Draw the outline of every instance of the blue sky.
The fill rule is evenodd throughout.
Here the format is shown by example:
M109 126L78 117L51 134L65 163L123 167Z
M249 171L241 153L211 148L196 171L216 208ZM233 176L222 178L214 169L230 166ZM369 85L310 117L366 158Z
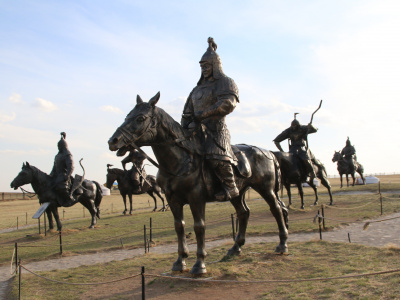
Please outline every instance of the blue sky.
M325 165L329 175L337 174L336 165L331 161L334 150L340 150L349 136L367 173L386 172L400 172L400 160L391 158L400 148L397 130L400 124L398 99L400 95L400 2L395 1L137 1L0 1L0 191L10 191L9 185L26 160L48 174L51 170L61 131L66 131L70 149L76 161L75 172L82 174L77 162L82 156L87 178L105 183L107 162L120 167L120 159L108 150L107 141L134 105L138 93L145 101L161 91L159 104L178 121L186 98L200 77L199 60L207 47L206 38L214 36L225 73L238 84L241 102L227 120L233 143L245 143L276 150L272 140L291 123L294 112L299 112L298 119L304 124L308 123L312 113L323 98L322 108L314 117L314 125L320 129L308 138L312 151ZM147 167L148 173L155 174L155 167ZM145 147L145 151L152 155L151 148Z

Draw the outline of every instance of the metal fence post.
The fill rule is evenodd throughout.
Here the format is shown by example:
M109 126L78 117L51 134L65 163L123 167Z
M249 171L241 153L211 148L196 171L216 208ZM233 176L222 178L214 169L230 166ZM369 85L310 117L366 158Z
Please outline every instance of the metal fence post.
M141 270L142 286L142 300L145 300L145 275L144 277L145 272L145 268L143 265Z
M147 236L146 229L146 225L144 225L144 243L145 253L147 253Z
M59 237L60 249L60 255L64 254L63 253L62 244L62 232L60 229L59 233Z

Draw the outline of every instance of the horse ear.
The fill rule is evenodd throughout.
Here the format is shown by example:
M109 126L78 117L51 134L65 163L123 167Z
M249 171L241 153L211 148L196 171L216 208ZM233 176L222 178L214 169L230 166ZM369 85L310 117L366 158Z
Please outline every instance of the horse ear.
M137 104L139 104L143 103L143 101L139 95L137 95Z
M156 95L149 100L149 104L153 107L156 105L160 98L160 93L159 91Z
M25 163L24 162L22 168L26 167L25 166Z
M30 167L30 165L27 161L26 163L26 166L29 167Z

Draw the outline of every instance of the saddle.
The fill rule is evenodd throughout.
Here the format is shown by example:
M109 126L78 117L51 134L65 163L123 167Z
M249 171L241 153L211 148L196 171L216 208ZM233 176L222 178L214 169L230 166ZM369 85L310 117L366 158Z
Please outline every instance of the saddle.
M238 172L240 176L244 178L248 178L251 177L252 174L251 167L247 158L245 154L241 151L240 151L238 147L234 145L232 145L232 149L237 159L237 163L235 164L233 164L235 168Z
M83 193L82 184L84 180L84 176L81 176L77 174L75 174L75 178L74 179L71 175L71 183L72 181L70 192L71 195L79 195Z

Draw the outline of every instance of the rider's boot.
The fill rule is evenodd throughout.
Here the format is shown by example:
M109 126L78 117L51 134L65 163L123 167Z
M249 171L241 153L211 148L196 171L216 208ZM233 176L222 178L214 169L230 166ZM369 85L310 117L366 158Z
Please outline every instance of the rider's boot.
M139 182L135 180L132 182L134 182L133 187L133 193L135 194L139 194L141 191L141 186L140 182Z
M70 207L77 203L78 202L66 189L64 190L60 190L59 193L60 198L62 199L60 204L64 207Z
M311 160L309 160L306 162L307 166L308 174L310 175L310 179L311 181L311 177L316 178L317 178L314 168L314 166Z
M236 185L232 165L227 161L221 161L213 160L213 165L215 173L221 182L223 187L221 191L215 194L216 201L224 201L229 200L238 196L239 196L239 191Z

